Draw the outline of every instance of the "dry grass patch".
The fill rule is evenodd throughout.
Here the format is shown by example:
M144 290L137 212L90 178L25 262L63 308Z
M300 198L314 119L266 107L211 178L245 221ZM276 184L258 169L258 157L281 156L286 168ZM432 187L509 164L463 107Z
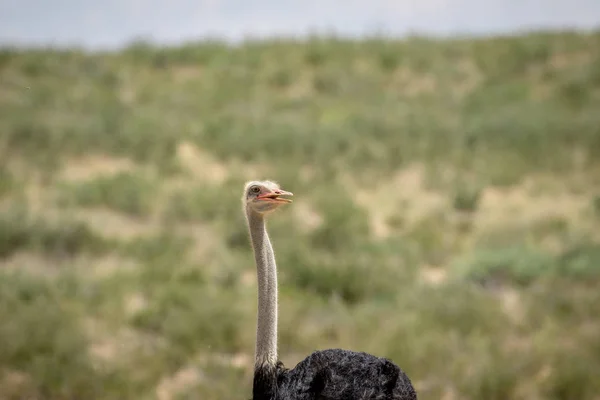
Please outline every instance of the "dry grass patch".
M197 180L202 184L221 184L229 177L230 173L225 165L219 161L208 152L201 149L191 142L181 142L177 148L177 158L179 162L187 171L191 173L195 180Z
M369 214L371 231L376 238L385 238L391 236L393 229L389 223L391 218L399 216L402 220L402 229L408 229L418 223L424 218L438 211L448 207L448 198L443 194L427 188L425 166L421 164L414 164L398 171L392 178L370 184L365 182L359 183L349 176L342 179L349 193L353 195L357 204L366 209Z
M90 209L76 209L72 210L72 216L77 220L86 222L95 231L101 235L119 240L125 240L147 235L158 231L160 227L159 222L155 220L142 219L131 217L121 213L102 208L92 208Z
M68 181L88 181L99 177L112 176L122 173L135 171L136 167L135 163L130 159L121 157L114 157L103 154L101 155L97 154L70 159L56 177Z

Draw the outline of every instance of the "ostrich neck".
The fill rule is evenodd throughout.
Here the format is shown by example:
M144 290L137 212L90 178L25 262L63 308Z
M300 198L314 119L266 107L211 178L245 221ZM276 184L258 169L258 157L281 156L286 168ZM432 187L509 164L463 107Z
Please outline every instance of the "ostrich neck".
M248 210L247 215L251 239L257 268L258 288L258 305L257 328L255 359L255 366L259 367L265 365L275 366L277 361L277 303L278 299L277 288L277 272L274 252L266 228L264 217L258 214Z

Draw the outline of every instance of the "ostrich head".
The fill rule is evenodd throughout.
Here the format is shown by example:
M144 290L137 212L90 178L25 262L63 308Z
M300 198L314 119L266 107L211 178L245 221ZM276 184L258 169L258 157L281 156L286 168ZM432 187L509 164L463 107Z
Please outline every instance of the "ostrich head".
M263 215L276 209L283 204L291 203L293 201L279 196L292 196L292 193L281 189L275 182L267 181L250 181L245 186L243 202L247 210Z

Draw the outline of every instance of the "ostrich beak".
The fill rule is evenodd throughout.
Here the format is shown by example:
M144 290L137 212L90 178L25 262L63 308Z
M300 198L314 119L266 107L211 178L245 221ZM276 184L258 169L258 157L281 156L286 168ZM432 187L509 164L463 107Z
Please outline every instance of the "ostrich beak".
M257 196L257 200L272 202L279 203L290 203L293 201L290 199L284 198L280 198L280 196L293 196L293 193L284 190L278 189L268 193Z

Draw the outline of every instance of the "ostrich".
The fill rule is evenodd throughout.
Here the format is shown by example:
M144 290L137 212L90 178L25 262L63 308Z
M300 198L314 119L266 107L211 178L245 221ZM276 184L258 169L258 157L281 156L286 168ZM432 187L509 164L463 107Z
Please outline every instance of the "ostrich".
M269 181L251 181L246 184L242 199L257 269L258 285L258 307L253 390L253 400L417 400L417 395L408 376L390 360L365 353L339 349L316 351L300 362L292 369L286 369L278 359L277 346L277 273L274 252L266 229L265 220L266 216L283 204L290 203L291 200L281 196L292 196L292 193L282 190L276 183Z

